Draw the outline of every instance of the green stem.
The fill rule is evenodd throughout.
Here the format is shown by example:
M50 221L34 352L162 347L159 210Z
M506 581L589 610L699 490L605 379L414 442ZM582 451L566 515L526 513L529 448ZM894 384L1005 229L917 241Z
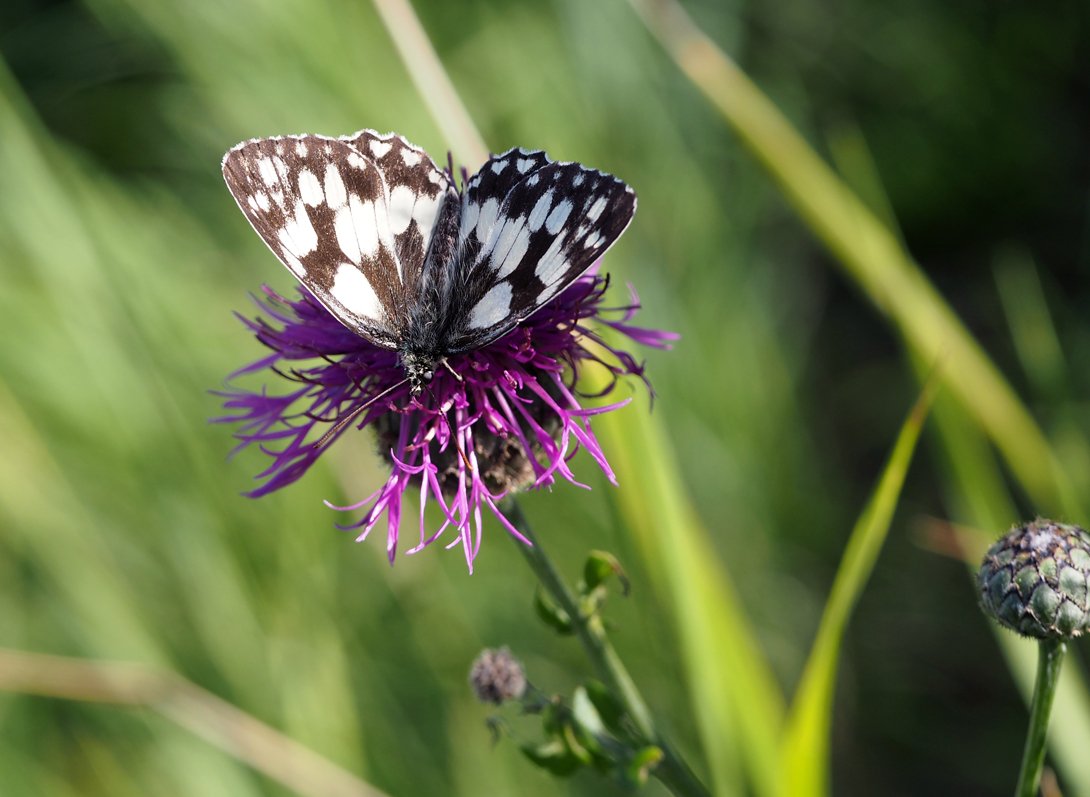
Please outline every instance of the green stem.
M622 703L646 741L660 748L665 756L652 773L675 794L696 797L709 797L710 792L698 779L689 767L656 728L648 708L627 670L608 639L601 617L596 613L586 614L580 610L576 599L535 537L517 501L509 497L502 502L500 509L508 519L531 544L517 544L542 586L571 619L575 632L598 676Z
M1039 642L1038 664L1029 724L1017 789L1015 793L1016 797L1037 797L1045 753L1049 718L1059 679L1060 672L1066 648L1066 642L1058 639L1044 639Z

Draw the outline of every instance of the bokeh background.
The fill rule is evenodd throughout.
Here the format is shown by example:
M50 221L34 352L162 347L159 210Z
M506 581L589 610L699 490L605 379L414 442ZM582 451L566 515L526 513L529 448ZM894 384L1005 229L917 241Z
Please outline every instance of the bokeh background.
M261 352L233 315L262 282L288 292L293 281L244 222L218 174L222 152L242 138L297 132L399 131L441 160L450 147L369 2L3 1L0 19L0 647L145 664L176 672L393 795L621 794L588 772L562 782L528 765L510 739L494 745L465 679L481 646L509 644L544 690L568 691L589 673L576 643L555 637L534 618L528 574L519 553L493 521L471 577L459 550L434 547L388 567L381 538L355 545L321 501L362 498L383 478L368 435L343 440L301 483L256 502L240 497L263 462L251 451L228 461L229 428L209 425L225 375ZM644 447L645 468L666 462L677 478L784 699L795 690L846 541L931 363L909 356L903 331L824 247L769 173L621 0L419 2L414 5L455 87L492 150L530 145L619 174L640 193L638 218L605 262L618 284L633 282L645 303L642 322L682 333L675 351L645 354L657 394L652 417L672 445L670 456ZM1090 487L1090 279L1090 12L1086 3L686 1L695 22L741 65L875 214L890 226L1031 411L1079 497ZM832 793L1002 795L1014 783L1026 709L1016 684L1026 662L981 617L953 523L996 537L1010 522L1044 512L1087 523L1069 503L1044 501L1004 465L963 401L942 390L878 562L845 636L833 710ZM154 710L6 692L0 695L0 793L7 795L278 795L292 792ZM632 594L607 606L616 644L657 714L699 771L741 772L722 794L759 790L732 746L709 750L692 712L712 683L693 679L660 563L626 531L625 482L612 488L585 457L574 464L592 492L565 484L523 502L539 536L573 579L588 549L612 550L630 571ZM1089 794L1090 777L1070 763L1057 769L1068 794ZM607 455L631 433L624 418L602 432ZM635 386L627 417L649 413L649 399ZM666 521L655 530L667 549L676 530ZM694 623L724 607L695 605ZM534 728L508 717L523 737Z

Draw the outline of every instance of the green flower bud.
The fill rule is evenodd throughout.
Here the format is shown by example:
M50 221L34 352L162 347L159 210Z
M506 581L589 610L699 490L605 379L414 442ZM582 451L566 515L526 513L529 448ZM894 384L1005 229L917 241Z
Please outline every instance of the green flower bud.
M1090 533L1078 526L1040 519L1013 529L990 547L978 573L981 609L1002 625L1026 636L1042 639L1079 637L1090 625Z

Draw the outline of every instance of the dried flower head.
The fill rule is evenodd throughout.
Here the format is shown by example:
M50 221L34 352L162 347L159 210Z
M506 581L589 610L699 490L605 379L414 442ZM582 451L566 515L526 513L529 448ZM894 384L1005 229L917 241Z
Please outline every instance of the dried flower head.
M507 701L520 699L527 689L527 681L522 664L513 656L508 648L505 646L498 649L484 649L472 664L469 676L469 681L475 695L480 701L499 705Z

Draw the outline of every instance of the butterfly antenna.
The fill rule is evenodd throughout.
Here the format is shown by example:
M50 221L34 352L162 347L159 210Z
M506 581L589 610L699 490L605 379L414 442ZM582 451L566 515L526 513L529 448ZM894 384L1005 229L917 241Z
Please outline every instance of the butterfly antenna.
M378 401L409 382L408 377L389 387L353 410L346 416L338 420L333 427L322 436L317 443L317 449L321 450L347 426Z

